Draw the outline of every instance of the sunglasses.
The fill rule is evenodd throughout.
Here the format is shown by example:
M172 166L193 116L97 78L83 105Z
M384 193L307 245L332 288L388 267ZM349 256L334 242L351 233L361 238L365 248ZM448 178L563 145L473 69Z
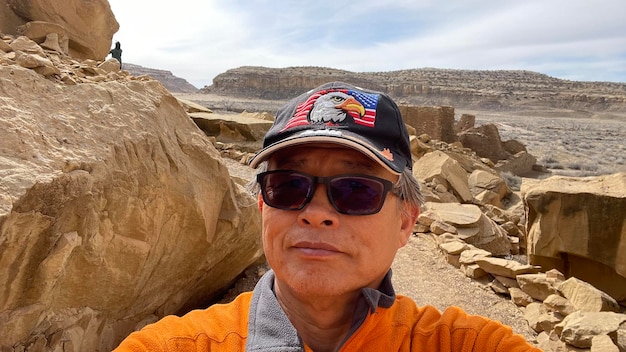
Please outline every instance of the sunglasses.
M325 184L328 198L335 210L342 214L353 215L370 215L379 212L383 205L386 198L386 194L393 189L393 183L388 180L373 176L357 174L348 174L325 177L312 176L304 173L290 170L275 170L257 174L257 181L260 186L263 199L266 205L283 210L301 210L310 202L315 192L317 184Z

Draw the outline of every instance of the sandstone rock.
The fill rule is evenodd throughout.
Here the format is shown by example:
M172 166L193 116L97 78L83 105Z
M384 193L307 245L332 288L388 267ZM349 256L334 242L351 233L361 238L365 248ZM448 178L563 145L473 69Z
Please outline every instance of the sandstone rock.
M41 21L31 21L17 28L17 32L39 44L43 48L50 50L56 51L65 55L69 55L69 40L67 36L65 28L59 24Z
M617 346L613 342L611 338L607 335L597 335L592 338L591 344L591 348L590 352L620 352Z
M439 221L443 220L438 216L438 214L432 211L430 211L426 205L429 204L435 204L431 202L426 202L424 207L426 209L418 215L417 222L418 223L426 226L430 226L434 221Z
M514 207L510 207L507 209L500 208L489 204L483 204L481 207L482 212L498 224L503 224L507 222L512 222L518 224L524 216L523 203L520 202L521 210Z
M17 64L23 67L27 68L48 67L52 67L53 65L51 61L38 55L34 54L28 54L21 51L17 51L15 56L15 60Z
M64 51L59 42L59 37L57 33L48 33L45 40L41 45L42 48L54 51L61 53L65 52Z
M457 228L457 236L462 240L468 243L471 243L475 241L474 239L480 235L481 227L477 226L476 227L464 228Z
M502 199L512 192L511 191L506 182L502 177L495 173L482 170L474 170L468 178L468 183L470 190L474 196L476 196L486 191L490 191L497 196L497 204L494 205L502 204Z
M460 240L456 234L448 233L444 233L438 236L433 236L435 240L438 245L449 242L462 242L462 240ZM474 247L470 245L468 245L469 249L472 249L476 247Z
M510 242L506 234L506 232L493 221L486 216L482 214L478 228L478 235L465 239L465 241L475 246L486 250L497 256L503 256L511 253L511 247Z
M537 273L540 268L530 265L522 264L517 261L491 257L483 257L476 259L476 263L487 272L491 274L514 278L518 275L530 273Z
M451 254L445 253L445 258L447 263L455 267L456 268L461 268L460 259L460 255L456 254Z
M557 292L556 288L552 286L550 282L546 279L546 275L543 273L538 273L536 274L525 274L517 275L516 278L520 288L521 289L535 299L540 301L544 301L547 297Z
M527 305L524 311L524 318L528 321L529 325L534 331L539 332L543 331L542 327L540 324L540 316L543 314L548 312L546 307L542 304L537 302L532 302Z
M430 227L430 231L435 234L439 235L445 233L451 233L453 234L457 232L456 228L453 226L444 222L440 221L435 221L431 223Z
M494 276L496 280L500 281L505 287L510 288L519 288L519 285L515 279L503 276L497 275L492 275Z
M542 331L551 332L557 324L559 324L564 318L564 316L557 312L551 311L543 313L538 317L538 322L541 327Z
M119 25L116 21L107 0L93 0L88 2L76 0L67 1L39 0L6 0L9 10L13 12L23 20L23 24L33 21L40 21L53 23L63 27L69 42L68 47L70 56L81 59L90 59L101 60L106 57L110 49L112 36L119 29ZM6 34L17 34L9 28L1 27Z
M413 232L416 233L425 233L430 232L430 226L428 226L421 224L417 223L414 225Z
M516 175L524 175L534 170L537 161L536 157L525 151L521 151L516 154L508 156L506 160L501 160L496 163L493 168L500 172L509 172Z
M590 348L592 345L592 340L594 336L601 335L613 334L618 330L620 325L626 320L626 314L620 314L612 312L586 312L578 311L565 317L563 321L555 326L555 330L563 341L579 348Z
M9 44L9 45L13 51L20 51L29 54L35 54L43 58L45 54L42 48L35 42L28 38L24 36L19 36Z
M561 352L588 352L591 350L587 348L579 348L571 345L561 340L558 334L553 330L549 335L548 349L547 347L544 351Z
M520 253L520 239L517 237L507 236L508 239L510 244L510 253L515 255Z
M501 200L501 197L496 193L492 191L488 190L484 190L484 191L474 195L474 198L478 203L483 204L490 204L503 208L504 206Z
M479 207L475 205L471 204L443 203L437 203L427 202L425 205L428 210L436 214L438 219L454 226L457 228L470 227L477 227L481 218L483 215Z
M6 42L4 40L0 40L0 50L5 53L7 53L13 51L12 47Z
M509 287L509 294L511 298L511 301L515 303L516 305L525 307L534 302L533 298L529 295L520 289L516 287Z
M472 264L466 265L465 264L460 266L461 272L467 277L474 279L478 279L487 276L487 273L481 268L476 264Z
M132 79L68 86L14 64L0 67L0 91L4 92L0 105L0 160L3 164L0 205L0 284L4 289L0 301L0 346L11 346L16 350L109 350L138 325L164 315L182 312L204 305L249 265L262 255L259 233L260 223L256 200L231 180L218 152L162 85L151 79Z
M553 351L551 347L550 346L550 337L546 332L542 332L537 335L537 347L541 349L542 351L547 352Z
M507 233L508 234L512 236L519 237L523 235L517 225L511 221L507 221L500 225Z
M419 180L426 182L436 179L441 183L450 185L461 202L470 202L473 197L469 189L467 178L467 172L461 167L457 161L439 150L425 155L414 163L413 168L413 175Z
M615 342L618 347L620 352L626 351L626 324L622 323L617 331L615 335Z
M447 242L439 244L439 248L446 254L459 255L465 250L470 248L466 243L459 241L449 241L451 242Z
M118 72L120 69L120 65L119 61L116 60L118 59L111 58L107 60L97 65L99 66L96 67L108 73L114 72Z
M607 293L618 301L626 301L626 228L623 224L626 216L626 172L610 175L580 178L562 177L558 176L539 181L531 182L524 178L521 189L527 209L528 229L528 252L530 263L540 265L547 270L555 267L569 277L574 276L589 283Z
M460 258L459 260L461 264L471 264L476 263L476 261L485 257L490 257L491 253L485 250L479 249L469 249L464 251L460 254Z
M567 299L557 294L551 294L543 300L543 304L549 309L557 312L564 316L571 314L576 311L576 307Z
M422 157L424 154L429 153L433 151L433 148L421 141L414 135L410 135L410 143L411 151L412 155L413 155L418 158Z
M557 287L558 291L562 293L564 297L568 299L577 310L593 312L608 311L619 312L620 310L619 304L614 299L604 292L585 282L574 277L572 277L561 283Z
M214 136L221 142L262 141L263 137L273 122L254 118L241 114L237 115L229 114L220 114L212 113L196 112L189 114L197 125L209 136Z
M545 272L546 276L546 279L554 286L555 286L561 282L565 281L565 277L561 272L556 269L551 269Z
M181 104L187 113L201 112L208 113L212 113L212 111L204 106L203 106L192 101L187 100L179 98L176 99L181 103Z
M496 293L504 295L510 295L509 290L510 289L505 286L499 281L494 279L494 280L489 283L488 286L489 287Z

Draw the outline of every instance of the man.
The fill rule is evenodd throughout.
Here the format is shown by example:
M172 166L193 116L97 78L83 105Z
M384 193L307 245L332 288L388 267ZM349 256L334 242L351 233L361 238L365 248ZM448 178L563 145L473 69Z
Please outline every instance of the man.
M231 303L191 312L180 318L171 316L130 335L116 351L440 351L539 351L502 324L481 317L469 316L457 308L449 308L442 314L433 307L418 307L409 298L396 295L391 284L391 265L397 250L407 243L419 211L420 200L419 187L413 176L409 137L396 104L385 94L369 91L338 82L321 86L294 99L279 111L274 124L265 137L264 148L251 160L251 166L257 168L258 206L262 215L262 236L265 254L272 270L262 277L253 292L243 293Z

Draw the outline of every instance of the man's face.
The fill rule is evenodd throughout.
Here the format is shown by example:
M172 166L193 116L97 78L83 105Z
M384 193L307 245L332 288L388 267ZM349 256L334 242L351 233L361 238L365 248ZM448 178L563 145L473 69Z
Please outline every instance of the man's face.
M259 194L259 207L262 213L264 250L269 263L275 272L279 287L285 285L294 292L316 296L327 296L357 292L362 287L377 288L390 267L397 250L406 244L417 215L404 215L396 195L388 193L382 209L377 214L356 216L338 213L330 203L324 185L318 184L312 199L302 210L282 210L267 206ZM362 174L380 177L395 183L398 178L358 151L331 145L293 146L275 153L269 161L269 170L294 170L314 176L326 177L341 174Z

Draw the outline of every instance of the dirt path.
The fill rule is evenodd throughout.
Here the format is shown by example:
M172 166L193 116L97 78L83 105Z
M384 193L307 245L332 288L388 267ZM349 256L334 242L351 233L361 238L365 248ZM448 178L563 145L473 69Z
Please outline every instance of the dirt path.
M524 319L522 310L509 300L496 294L484 284L463 276L462 272L446 262L443 256L438 250L434 237L427 235L412 236L407 245L399 251L393 264L393 282L397 293L411 297L419 306L430 305L442 310L449 306L458 306L470 314L481 315L501 322L512 327L514 332L521 334L530 342L534 342L536 335Z

